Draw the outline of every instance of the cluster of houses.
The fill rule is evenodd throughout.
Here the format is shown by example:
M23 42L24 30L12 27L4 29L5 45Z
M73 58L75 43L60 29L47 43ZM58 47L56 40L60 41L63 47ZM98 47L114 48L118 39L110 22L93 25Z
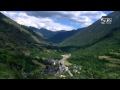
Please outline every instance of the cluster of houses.
M45 74L51 74L57 76L59 76L63 71L68 70L64 67L64 63L59 60L55 60L51 58L45 61L51 65L52 66L46 67L47 68L43 71L44 73Z
M74 65L73 68L73 72L76 73L81 73L79 71L81 70L81 66L78 66Z
M51 63L51 67L47 67L43 72L45 73L43 74L51 74L57 76L62 76L60 75L64 72L68 72L68 73L72 78L73 75L70 71L68 67L64 65L64 61L60 60L48 59L47 61L50 65ZM57 67L57 68L56 69L56 67Z
M69 69L69 67L65 66L64 61L71 56L71 54L69 55L63 55L64 58L60 60L56 60L52 58L50 58L46 60L45 60L48 64L49 62L49 66L46 67L43 71L44 74L51 74L55 76L64 77L66 76L61 74L64 72L67 72L72 78L73 76L73 75ZM72 72L76 73L80 73L81 67L81 66L72 65L71 68L72 68Z

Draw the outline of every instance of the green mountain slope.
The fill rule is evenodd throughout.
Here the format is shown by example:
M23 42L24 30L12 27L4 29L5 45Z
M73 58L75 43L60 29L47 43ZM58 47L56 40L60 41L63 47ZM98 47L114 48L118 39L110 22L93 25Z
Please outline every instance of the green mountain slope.
M96 22L89 26L84 28L74 35L64 41L59 45L64 46L82 46L89 45L94 43L100 39L106 36L113 31L110 31L114 28L120 27L120 12L118 11L116 11L112 13L107 16L111 16L112 18L112 24L101 24L101 20L96 21Z
M0 79L19 79L36 78L42 78L42 77L36 76L41 74L37 71L37 75L36 73L36 69L37 70L41 70L41 67L36 65L33 64L35 63L32 63L32 60L42 58L59 57L59 54L56 52L51 51L47 48L51 48L53 46L49 46L49 43L47 42L40 36L31 30L27 27L22 25L20 25L14 21L7 17L1 13L0 14ZM27 73L32 73L31 75Z
M43 39L39 36L33 32L28 29L27 27L19 25L19 24L7 17L1 13L0 14L0 45L4 46L9 44L24 45L32 43L36 43L43 44L45 43L44 39Z
M74 78L78 78L91 79L89 78L94 79L120 79L120 69L119 71L120 67L120 26L119 28L115 28L113 32L106 37L105 37L93 45L90 46L85 48L77 48L76 50L72 51L71 52L72 56L70 60L70 62L76 64L76 65L80 65L82 66L82 70L80 74L75 76Z

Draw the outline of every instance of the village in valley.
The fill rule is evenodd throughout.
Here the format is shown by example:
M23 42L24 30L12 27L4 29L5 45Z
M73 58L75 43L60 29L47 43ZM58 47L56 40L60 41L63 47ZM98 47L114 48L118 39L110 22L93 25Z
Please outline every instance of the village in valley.
M68 77L67 76L71 77L75 76L73 75L78 73L79 75L81 68L81 66L77 66L70 63L69 63L67 59L71 57L71 54L64 54L66 55L61 55L63 58L60 60L56 60L52 58L44 59L43 60L44 62L42 63L47 63L48 65L40 72L43 74L53 75L57 77L64 78ZM33 60L33 63L41 66L41 63L36 60Z

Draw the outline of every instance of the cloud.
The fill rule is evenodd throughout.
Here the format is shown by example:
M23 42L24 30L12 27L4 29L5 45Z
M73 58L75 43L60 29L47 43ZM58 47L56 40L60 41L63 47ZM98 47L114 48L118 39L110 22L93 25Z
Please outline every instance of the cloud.
M9 12L3 11L5 12L1 12L6 15L17 22L17 23L28 26L33 26L37 28L45 28L53 31L66 30L70 30L74 29L74 27L66 25L61 24L56 22L50 18L48 17L43 17L45 18L41 17L37 17L28 15L24 12Z
M76 28L74 26L70 26L70 24L64 25L63 23L59 23L55 21L57 20L69 20L77 25L79 25L81 27L85 27L90 25L97 20L101 18L101 17L107 15L104 12L100 11L23 11L15 12L17 11L11 12L13 11L5 12L7 11L2 11L2 13L3 13L19 23L25 25L29 26L33 26L37 28L45 28L49 29L53 31L60 30L71 30Z
M100 19L101 17L106 15L104 12L100 11L37 11L33 12L27 11L29 12L25 12L29 15L32 15L38 17L53 17L59 19L67 19L72 21L76 23L80 23L78 24L82 26L87 26L91 24L96 20Z

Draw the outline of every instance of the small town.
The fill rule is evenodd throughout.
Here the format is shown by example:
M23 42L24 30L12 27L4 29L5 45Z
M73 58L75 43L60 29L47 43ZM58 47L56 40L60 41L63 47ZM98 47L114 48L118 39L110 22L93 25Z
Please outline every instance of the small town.
M72 65L73 67L73 72L78 73L80 73L81 67L82 66L75 66L74 64L74 67L71 63L71 65L66 66L65 63L67 59L71 57L71 54L67 54L65 55L61 55L63 58L61 60L47 59L49 60L45 60L53 66L54 67L48 67L44 70L43 71L44 74L51 74L55 76L63 77L67 77L66 76L61 74L64 72L67 72L71 78L72 76L73 78L73 75L69 69L70 68L68 67ZM54 68L57 67L57 69Z

